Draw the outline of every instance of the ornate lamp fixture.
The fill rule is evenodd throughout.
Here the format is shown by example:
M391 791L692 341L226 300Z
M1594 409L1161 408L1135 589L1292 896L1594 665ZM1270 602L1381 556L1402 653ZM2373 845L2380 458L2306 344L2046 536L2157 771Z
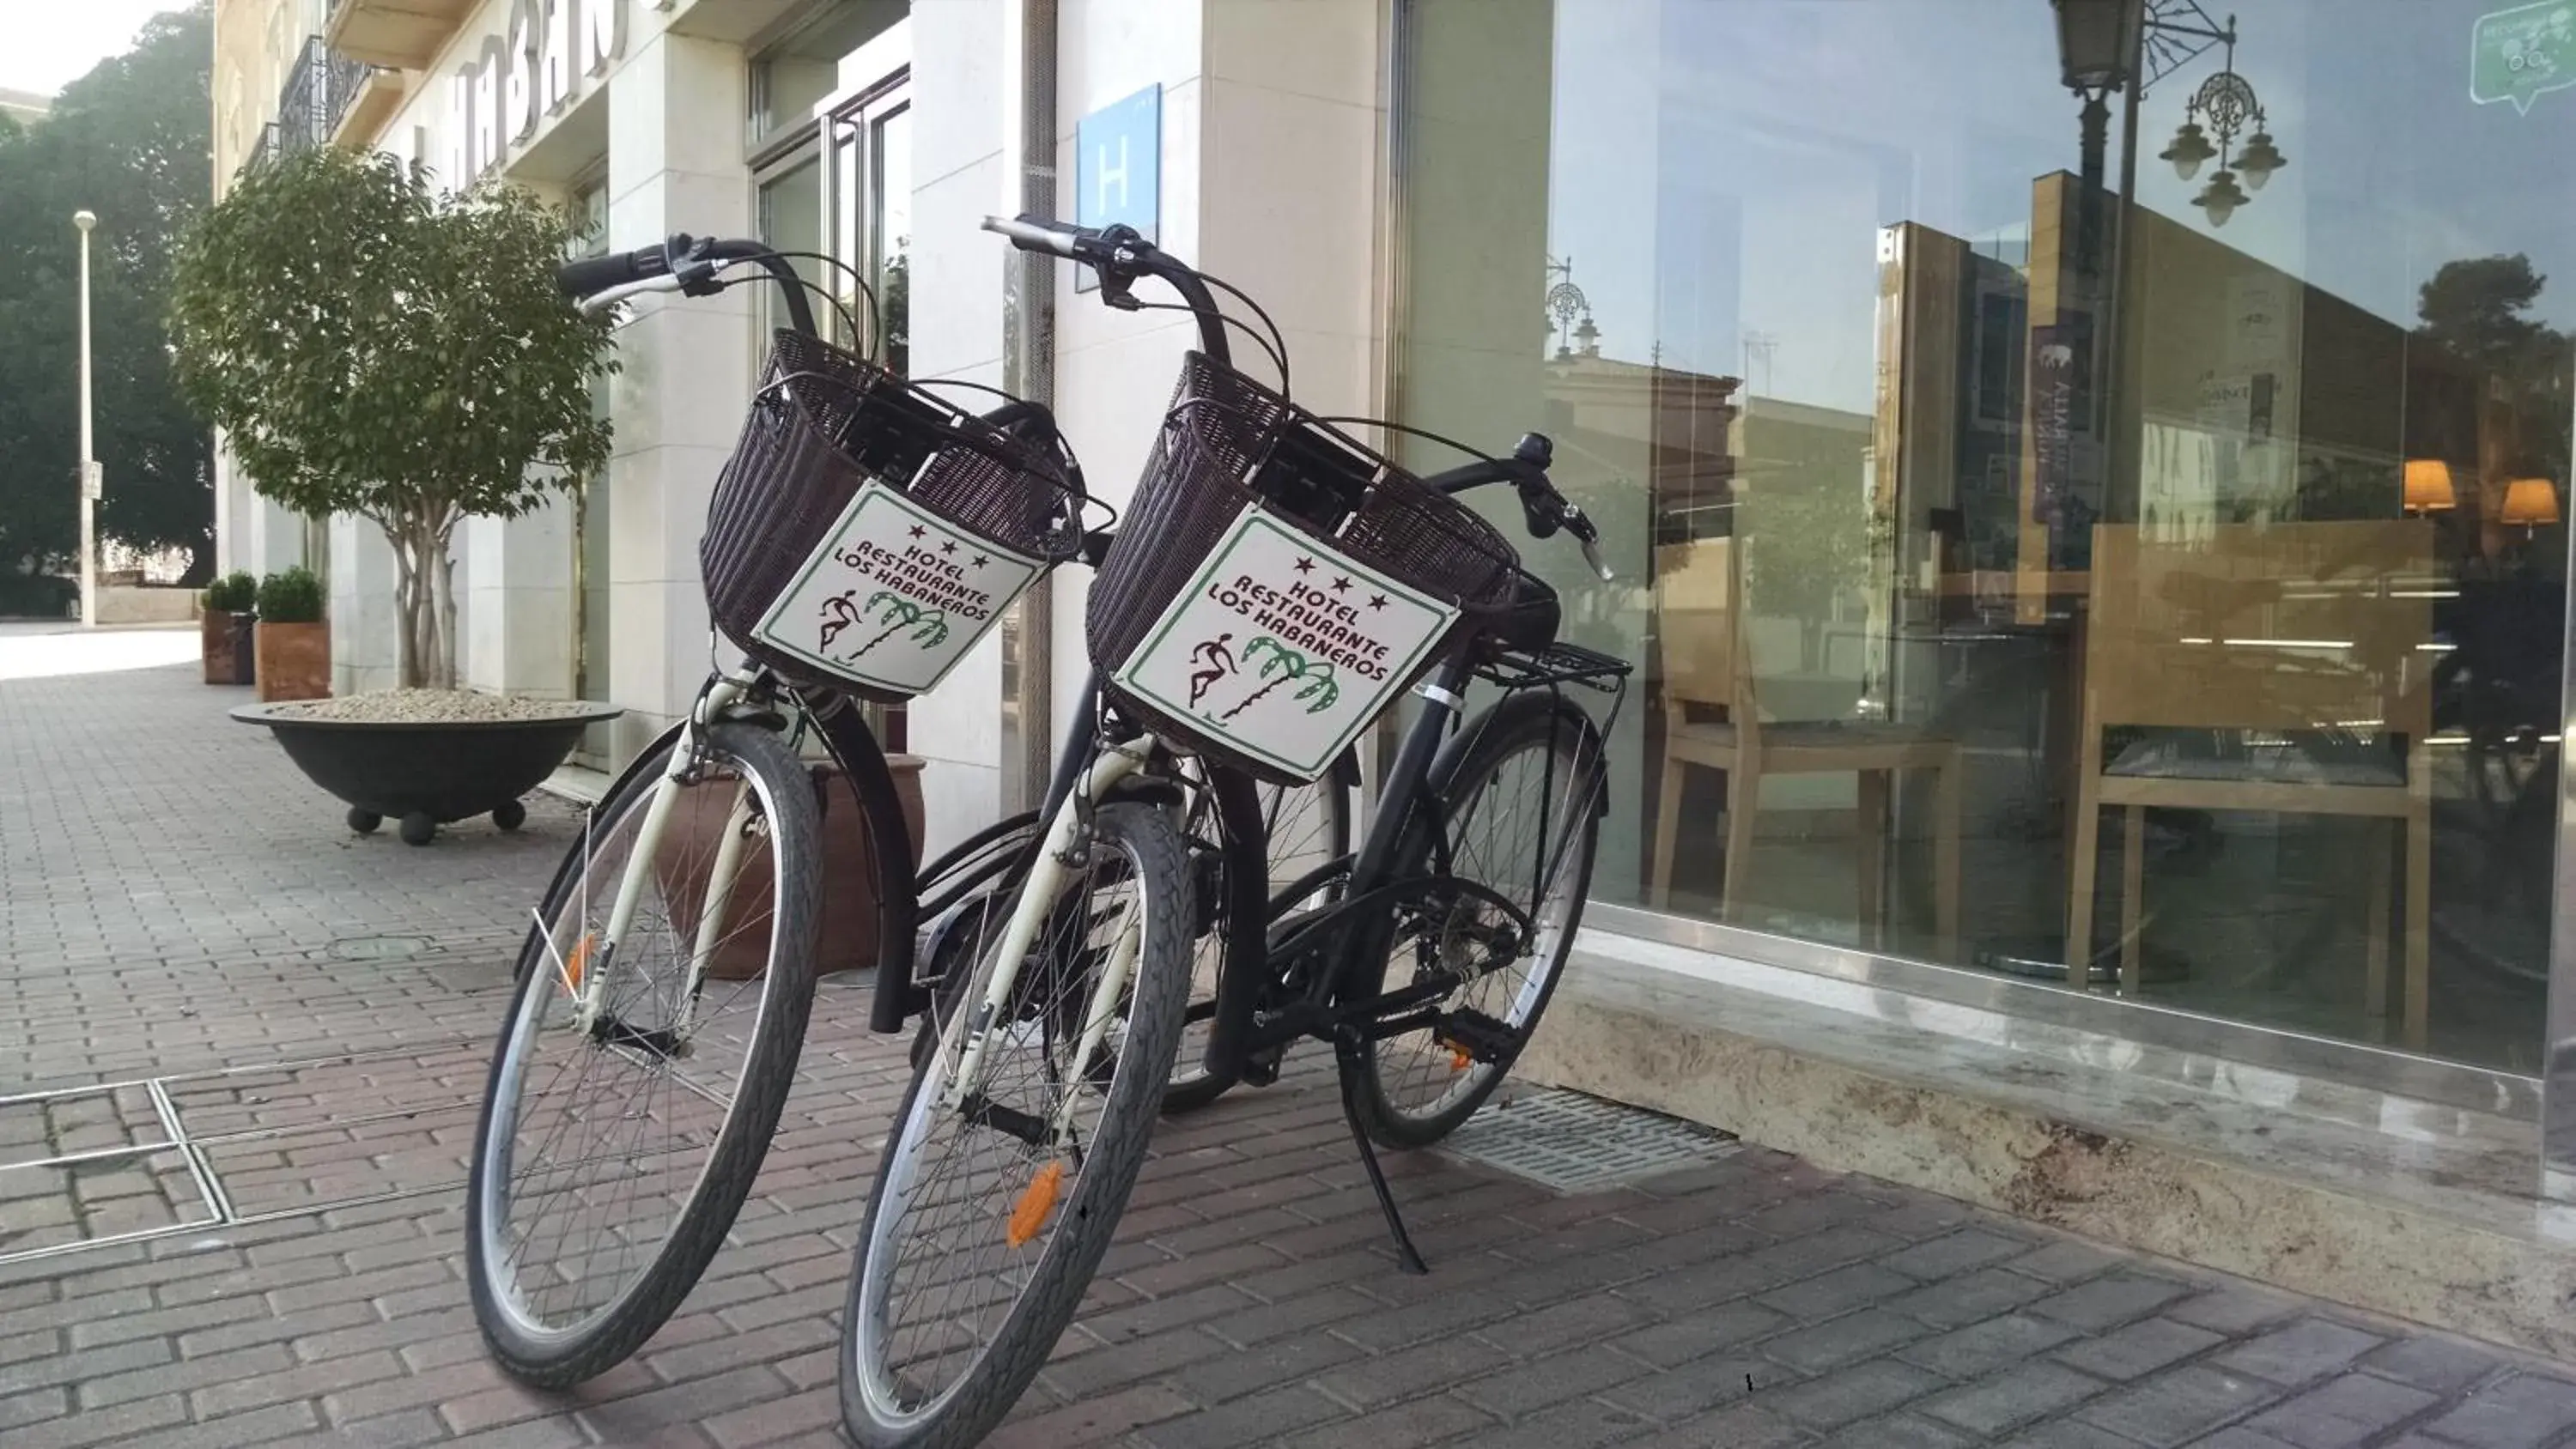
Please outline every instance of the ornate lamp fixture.
M2193 201L2205 211L2213 228L2221 226L2288 161L2266 128L2266 114L2252 85L2233 69L2233 53L2238 38L2233 15L2222 27L2214 24L2196 0L2149 0L2143 41L2150 83L2214 47L2223 47L2222 69L2201 84L2187 103L2185 120L2160 158L2172 164L2180 180L2192 180L2203 163L2215 159L2219 166Z
M1566 360L1576 357L1578 345L1583 355L1597 355L1599 331L1593 320L1585 293L1571 281L1571 256L1559 261L1551 258L1544 267L1548 276L1560 278L1545 294L1545 304L1557 342L1555 359Z

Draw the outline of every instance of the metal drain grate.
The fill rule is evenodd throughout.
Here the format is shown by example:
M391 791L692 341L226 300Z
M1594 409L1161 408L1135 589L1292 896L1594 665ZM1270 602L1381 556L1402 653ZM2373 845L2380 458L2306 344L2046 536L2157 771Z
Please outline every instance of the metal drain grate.
M1538 1088L1485 1108L1452 1135L1444 1150L1463 1160L1491 1167L1564 1193L1589 1192L1711 1164L1741 1151L1740 1142L1717 1130L1570 1091Z

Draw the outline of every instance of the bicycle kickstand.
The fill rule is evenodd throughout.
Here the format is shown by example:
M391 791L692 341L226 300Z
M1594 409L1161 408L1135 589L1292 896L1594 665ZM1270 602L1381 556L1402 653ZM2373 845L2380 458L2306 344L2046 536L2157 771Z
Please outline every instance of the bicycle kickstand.
M1370 1139L1362 1123L1358 1093L1359 1073L1367 1068L1362 1056L1365 1039L1355 1024L1345 1023L1336 1030L1334 1039L1345 1114L1364 1169L1393 1238L1402 1271L1410 1275L1425 1275L1429 1270L1409 1236Z

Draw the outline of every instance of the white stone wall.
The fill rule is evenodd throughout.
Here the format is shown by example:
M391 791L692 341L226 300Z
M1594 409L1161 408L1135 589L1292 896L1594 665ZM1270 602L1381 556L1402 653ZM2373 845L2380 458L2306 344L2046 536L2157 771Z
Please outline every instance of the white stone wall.
M914 194L910 286L910 358L913 375L999 387L1003 379L1004 266L1001 242L977 228L982 215L1004 209L1008 6L1004 0L945 0L916 6L913 18ZM910 708L909 748L924 760L925 848L934 854L998 817L1002 800L1002 679L999 629L956 667L937 693L916 700Z

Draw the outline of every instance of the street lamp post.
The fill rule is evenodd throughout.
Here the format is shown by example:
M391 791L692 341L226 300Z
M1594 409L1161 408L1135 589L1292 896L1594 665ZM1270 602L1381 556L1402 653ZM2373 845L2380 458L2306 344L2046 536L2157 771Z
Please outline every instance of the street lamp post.
M96 583L95 488L96 468L93 433L90 322L90 234L98 218L86 209L76 212L73 221L80 234L79 317L80 589L83 627L96 627Z

